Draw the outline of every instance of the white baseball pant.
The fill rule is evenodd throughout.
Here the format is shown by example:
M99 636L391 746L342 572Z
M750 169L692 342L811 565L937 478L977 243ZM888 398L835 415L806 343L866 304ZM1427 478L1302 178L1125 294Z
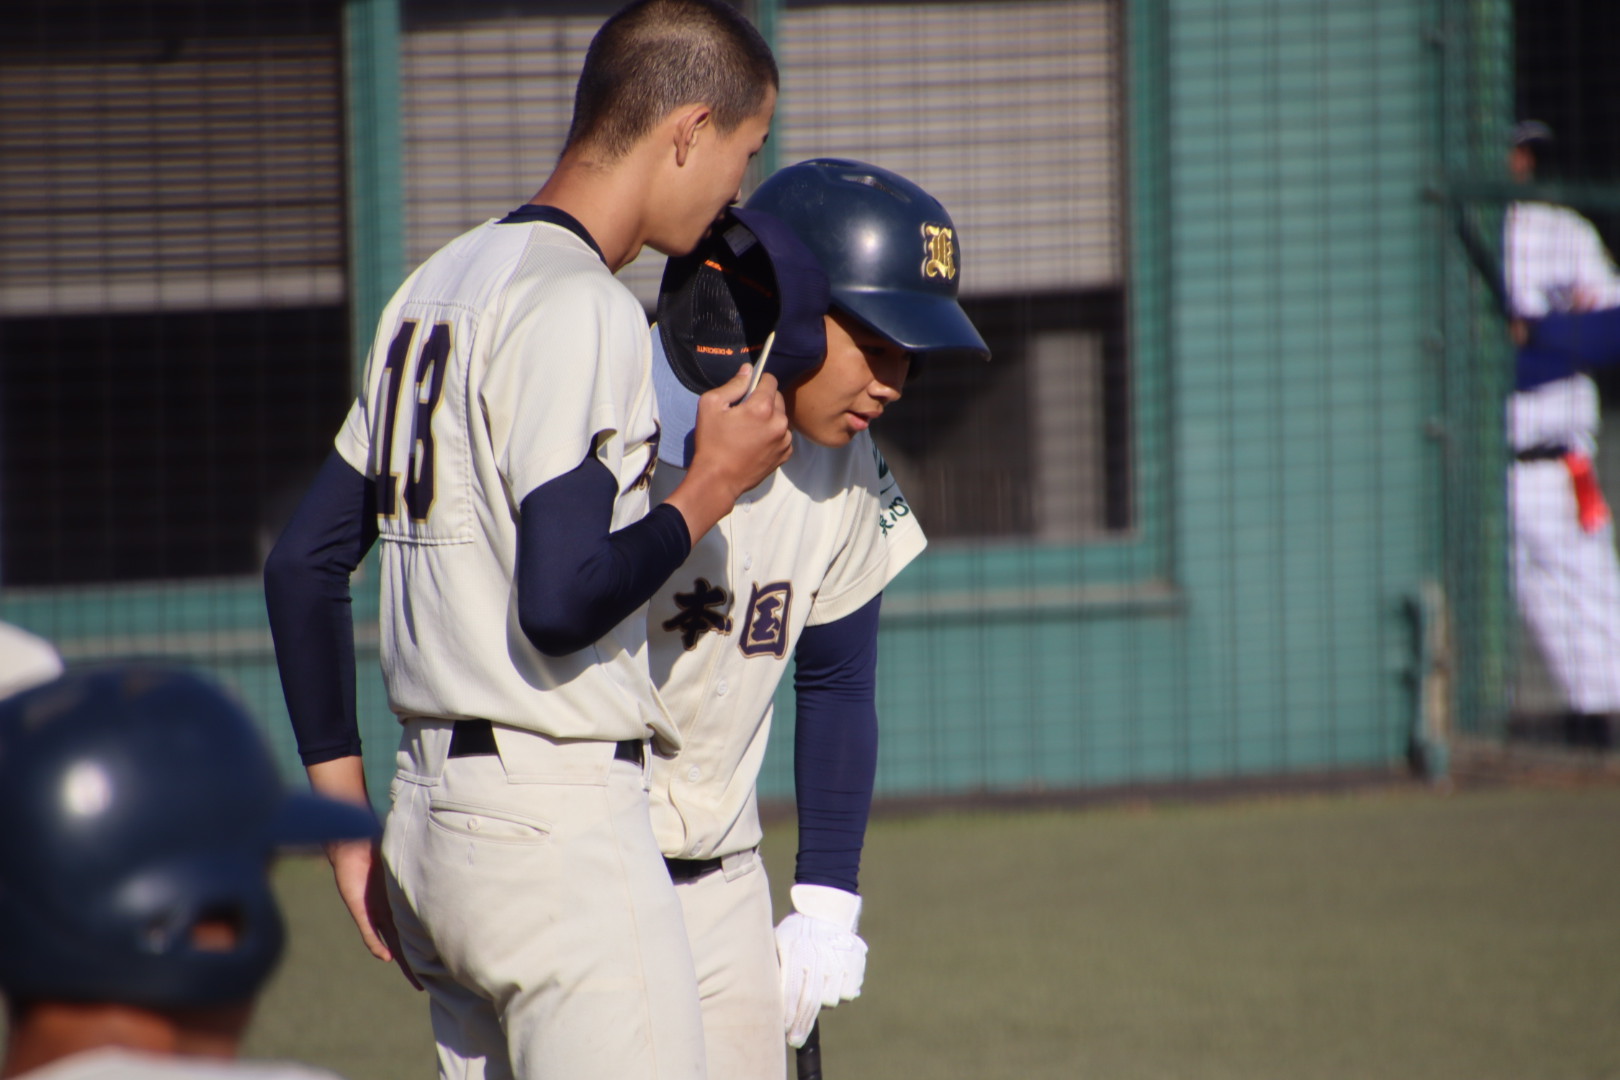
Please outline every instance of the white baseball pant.
M1509 472L1516 600L1549 669L1572 710L1585 713L1620 713L1620 563L1616 556L1613 524L1588 533L1580 525L1570 472L1562 461L1554 460L1515 463Z
M695 880L676 884L697 970L710 1080L786 1080L787 1050L770 892L763 862L755 850L724 856L722 867Z
M697 986L680 904L650 827L645 768L616 758L612 741L560 740L497 726L498 755L447 758L453 724L440 719L406 723L382 846L390 878L390 899L404 954L429 993L441 1077L450 1080L702 1080L706 1076Z

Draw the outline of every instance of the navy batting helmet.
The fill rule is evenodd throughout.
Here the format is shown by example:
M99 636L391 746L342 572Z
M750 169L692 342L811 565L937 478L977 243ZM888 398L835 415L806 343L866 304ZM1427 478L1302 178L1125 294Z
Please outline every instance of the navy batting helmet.
M0 702L0 934L0 986L12 999L117 1002L163 1010L244 1003L258 992L280 955L284 931L268 878L270 856L279 847L375 835L376 821L367 809L285 791L262 738L243 708L210 683L180 670L150 666L126 666L70 674ZM224 942L196 932L204 924L230 928Z
M857 161L822 158L783 168L765 180L744 205L750 210L765 211L787 224L816 256L829 280L832 306L922 360L952 356L988 360L990 353L984 341L958 303L961 263L960 243L953 221L940 202L916 184L892 171Z

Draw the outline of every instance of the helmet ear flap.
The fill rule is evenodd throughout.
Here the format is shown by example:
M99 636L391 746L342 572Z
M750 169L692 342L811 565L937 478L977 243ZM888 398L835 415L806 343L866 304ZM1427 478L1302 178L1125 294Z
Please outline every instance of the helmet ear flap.
M775 277L754 236L744 225L735 222L711 236L689 254L667 261L657 304L657 322L670 366L684 387L699 394L723 384L735 375L738 366L759 355L779 313Z
M774 332L768 364L781 386L790 385L820 363L826 349L823 316L829 304L826 278L815 258L790 230L768 215L734 209L692 253L667 261L657 304L658 331L670 369L685 389L700 394L730 381L742 363L756 361Z

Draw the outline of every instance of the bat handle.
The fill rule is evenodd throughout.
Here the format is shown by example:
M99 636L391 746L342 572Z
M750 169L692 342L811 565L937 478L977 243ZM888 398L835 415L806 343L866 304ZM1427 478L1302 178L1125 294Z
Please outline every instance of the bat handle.
M813 1025L803 1046L797 1050L797 1080L822 1080L819 1019Z

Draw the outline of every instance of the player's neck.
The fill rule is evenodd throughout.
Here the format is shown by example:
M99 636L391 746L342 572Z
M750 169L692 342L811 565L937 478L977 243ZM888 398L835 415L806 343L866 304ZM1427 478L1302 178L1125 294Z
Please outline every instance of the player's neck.
M627 158L605 167L594 164L577 156L565 156L551 176L532 199L532 203L553 206L568 213L581 223L596 242L609 269L616 273L638 256L645 242L644 209L650 197L651 184L647 180L645 172Z
M243 1026L236 1010L210 1010L210 1022L192 1025L160 1013L125 1005L48 1002L34 1005L10 1031L4 1061L0 1066L0 1080L20 1076L59 1060L90 1051L116 1049L165 1056L171 1055L228 1058L236 1056Z

